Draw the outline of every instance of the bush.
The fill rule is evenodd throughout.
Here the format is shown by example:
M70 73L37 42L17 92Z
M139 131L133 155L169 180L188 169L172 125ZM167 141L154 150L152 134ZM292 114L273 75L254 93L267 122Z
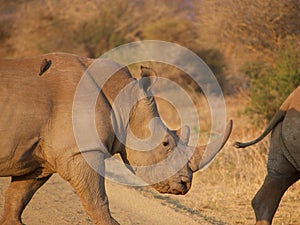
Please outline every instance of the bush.
M11 18L9 15L0 15L0 43L3 42L8 39L11 36L12 30L11 28L13 24L12 16Z
M246 74L250 79L250 89L249 93L251 101L250 105L246 109L246 113L250 114L253 119L253 117L257 118L270 120L283 102L287 97L300 83L300 51L292 49L287 50L283 50L278 52L275 60L273 64L256 63L247 65L244 70Z
M221 88L224 89L226 85L226 80L224 75L226 66L224 55L218 50L216 49L202 49L196 52L196 54L207 64L214 74Z
M105 11L101 14L97 15L97 17L92 19L91 20L80 25L76 32L75 37L75 41L80 45L84 46L85 50L88 54L88 56L93 58L98 57L105 52L119 45L126 43L126 40L124 39L124 35L121 31L117 31L116 26L117 22L116 18L110 15L115 15L115 13L109 13Z

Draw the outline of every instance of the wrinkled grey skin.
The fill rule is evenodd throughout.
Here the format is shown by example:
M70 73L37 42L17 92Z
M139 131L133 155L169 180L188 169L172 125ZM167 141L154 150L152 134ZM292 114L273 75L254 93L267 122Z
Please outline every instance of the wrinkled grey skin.
M268 173L262 186L252 201L252 206L255 212L256 218L256 225L268 225L272 224L272 221L281 199L286 190L300 178L300 100L300 87L299 87L291 93L271 120L264 132L256 139L246 143L236 142L235 147L242 148L255 144L264 138L268 133L272 131L268 160Z
M134 172L146 181L157 175L157 171L140 171L135 166L155 164L170 155L178 144L182 157L186 157L185 150L189 153L192 148L187 145L189 137L189 130L186 126L182 131L180 137L176 131L167 130L163 142L150 151L141 152L126 147L116 138L111 120L111 107L119 91L129 83L133 83L132 92L127 96L130 101L140 95L147 97L137 103L130 113L130 123L126 124L120 120L122 111L118 109L114 111L117 126L127 132L128 127L132 128L132 132L144 136L149 132L147 123L154 117L158 117L156 126L166 128L159 118L154 98L146 96L150 91L154 71L148 68L142 68L143 79L137 80L132 77L127 68L120 70L109 79L103 88L97 99L95 113L98 135L106 149L99 149L83 153L79 150L74 137L72 122L72 110L74 95L79 81L88 67L94 60L63 53L54 53L29 59L11 60L0 60L0 106L1 110L0 125L0 176L11 176L11 183L5 195L4 212L0 224L22 224L21 214L35 192L50 178L53 173L58 173L62 178L70 183L79 196L83 206L94 223L103 225L118 224L111 216L107 197L105 192L104 177L91 168L85 159L91 157L100 169L104 170L104 159L108 155L121 154L123 161L135 168ZM211 143L207 146L197 147L193 155L179 171L167 179L152 185L158 192L176 194L185 194L190 189L193 173L209 163L223 146L230 134L232 123L230 123L225 133L222 144ZM203 155L205 148L207 154Z

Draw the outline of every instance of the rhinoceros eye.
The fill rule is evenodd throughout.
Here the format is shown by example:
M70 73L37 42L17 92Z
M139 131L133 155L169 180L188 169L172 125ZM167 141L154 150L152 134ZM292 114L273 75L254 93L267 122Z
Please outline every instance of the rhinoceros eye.
M165 147L169 146L169 141L164 141L163 140L162 145Z

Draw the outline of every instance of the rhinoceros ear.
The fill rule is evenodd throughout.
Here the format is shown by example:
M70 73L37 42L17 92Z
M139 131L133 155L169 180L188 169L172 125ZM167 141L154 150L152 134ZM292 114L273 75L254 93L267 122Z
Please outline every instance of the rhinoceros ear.
M156 81L157 79L157 75L155 71L151 68L143 66L141 66L141 79L139 80L139 84L141 88L143 88L146 92L150 90L153 85Z

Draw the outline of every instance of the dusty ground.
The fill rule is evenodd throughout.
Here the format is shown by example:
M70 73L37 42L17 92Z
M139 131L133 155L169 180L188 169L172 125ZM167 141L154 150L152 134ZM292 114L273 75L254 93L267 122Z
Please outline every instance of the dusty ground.
M238 189L233 189L229 187L221 187L216 184L203 185L203 180L207 179L199 173L191 190L186 196L179 196L161 195L149 188L134 188L121 185L108 181L106 185L109 198L112 215L123 225L194 225L199 224L203 225L248 224L254 224L254 216L250 206L250 198L253 193L249 193L249 198ZM77 196L71 187L57 175L54 175L36 194L24 212L23 217L23 221L28 225L38 225L42 224L53 225L59 224L64 225L76 224L87 225L92 225L93 223L85 213ZM300 221L299 218L300 209L299 196L299 184L297 184L285 195L274 220L274 225L298 225ZM4 193L9 184L10 178L0 178L0 213L3 209Z
M188 212L193 209L183 207L179 205L175 205L158 197L149 190L138 190L107 181L107 190L109 198L112 215L123 225L154 224L166 224L178 225L183 224L187 225L200 224L212 224L200 215ZM78 198L72 188L57 175L54 175L36 194L26 209L23 216L24 223L31 225L47 224L51 225L58 224L64 225L75 224L93 224L83 210ZM0 210L2 213L3 207L4 194L11 178L0 178Z

